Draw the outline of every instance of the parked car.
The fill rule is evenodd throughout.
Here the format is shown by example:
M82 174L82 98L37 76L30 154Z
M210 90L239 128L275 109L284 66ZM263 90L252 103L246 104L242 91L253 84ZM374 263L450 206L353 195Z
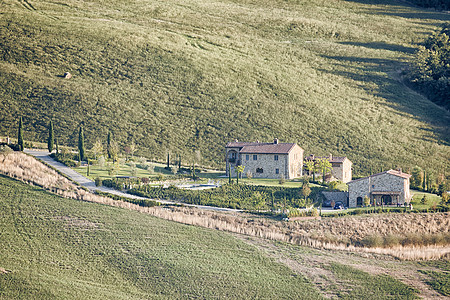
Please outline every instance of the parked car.
M334 209L344 209L345 207L343 202L339 201L337 201L334 206Z
M331 207L331 200L325 199L322 204L323 207Z

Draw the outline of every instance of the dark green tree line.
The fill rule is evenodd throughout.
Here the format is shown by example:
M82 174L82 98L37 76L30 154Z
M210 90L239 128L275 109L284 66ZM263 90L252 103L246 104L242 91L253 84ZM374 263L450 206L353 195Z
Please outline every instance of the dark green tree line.
M429 37L421 48L416 54L415 59L410 68L408 74L408 78L412 85L427 96L432 101L447 108L450 108L450 23L443 25L441 30Z

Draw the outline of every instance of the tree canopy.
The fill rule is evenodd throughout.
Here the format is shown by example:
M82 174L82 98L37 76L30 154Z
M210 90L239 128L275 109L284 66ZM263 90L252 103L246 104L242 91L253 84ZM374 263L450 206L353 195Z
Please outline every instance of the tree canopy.
M410 82L431 100L439 105L450 108L450 23L446 23L439 32L435 33L429 37L419 51L417 52L416 57L409 71L409 78Z

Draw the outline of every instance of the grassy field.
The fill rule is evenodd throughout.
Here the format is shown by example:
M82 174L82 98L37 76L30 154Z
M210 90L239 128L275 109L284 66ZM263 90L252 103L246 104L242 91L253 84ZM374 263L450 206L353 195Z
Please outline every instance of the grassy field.
M449 123L450 114L409 89L398 78L398 73L410 60L419 43L441 24L450 20L449 14L408 6L402 1L336 1L222 0L218 2L192 0L146 1L93 1L78 3L68 0L17 1L7 0L2 2L2 17L0 21L0 109L5 112L0 119L0 135L15 136L19 114L24 117L25 139L46 141L48 120L53 119L59 144L77 145L78 125L84 124L88 148L98 138L106 139L107 132L111 131L122 147L133 139L138 145L140 154L161 160L167 151L183 154L184 160L190 160L194 150L201 150L202 164L223 167L223 151L225 143L233 139L270 141L275 137L287 142L296 142L305 149L305 153L346 155L354 162L355 174L398 166L406 169L418 165L428 170L450 173ZM74 75L70 80L61 77L67 71Z
M426 283L445 295L447 287L445 279L448 263L443 260L432 263L412 263L370 258L344 252L316 250L284 243L265 241L258 239L259 243L271 244L270 251L250 243L250 238L237 238L222 232L179 224L132 211L62 198L0 175L0 224L2 228L0 235L2 241L0 255L0 297L5 299L26 298L85 298L88 294L90 299L195 298L284 298L319 299L327 295L334 295L347 299L358 299L363 295L371 299L413 299L424 290L412 287L395 278L403 278L405 270L421 270ZM313 264L306 269L298 269L298 264ZM359 265L363 259L365 268ZM376 273L384 268L382 275Z
M284 266L266 257L262 253L227 234L216 231L178 224L135 212L61 198L7 178L0 176L0 223L1 227L0 276L0 298L84 298L89 295L89 299L182 298L215 298L219 297L236 298L294 298L300 295L304 298L315 299L320 298L318 291L302 276L297 276Z

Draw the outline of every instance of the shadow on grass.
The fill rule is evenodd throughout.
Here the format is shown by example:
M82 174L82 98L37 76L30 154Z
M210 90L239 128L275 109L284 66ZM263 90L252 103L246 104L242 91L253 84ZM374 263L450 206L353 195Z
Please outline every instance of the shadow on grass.
M430 125L431 129L423 130L427 132L423 139L433 141L437 138L442 145L450 146L450 113L429 100L420 101L420 99L411 102L410 96L414 94L401 82L395 78L391 78L388 74L395 71L401 70L404 66L400 61L389 59L358 57L354 56L329 56L323 55L324 58L331 60L331 64L338 67L331 70L323 69L319 69L320 71L331 74L353 79L354 81L364 83L368 82L376 84L378 88L374 89L362 84L361 87L366 89L368 93L375 95L385 100L387 105L397 111L398 114L408 114L414 116L420 121ZM399 89L404 89L405 93L399 93Z
M386 50L400 52L408 53L413 54L416 50L416 48L412 47L408 47L399 45L391 44L383 42L369 42L365 43L359 42L342 42L339 44L358 46L367 48L376 49Z
M375 5L367 9L368 12L373 13L410 19L433 20L445 22L446 21L450 21L450 14L446 12L437 11L433 9L429 9L420 7L411 3L405 1L385 0L347 0L348 2L352 2L369 5Z

